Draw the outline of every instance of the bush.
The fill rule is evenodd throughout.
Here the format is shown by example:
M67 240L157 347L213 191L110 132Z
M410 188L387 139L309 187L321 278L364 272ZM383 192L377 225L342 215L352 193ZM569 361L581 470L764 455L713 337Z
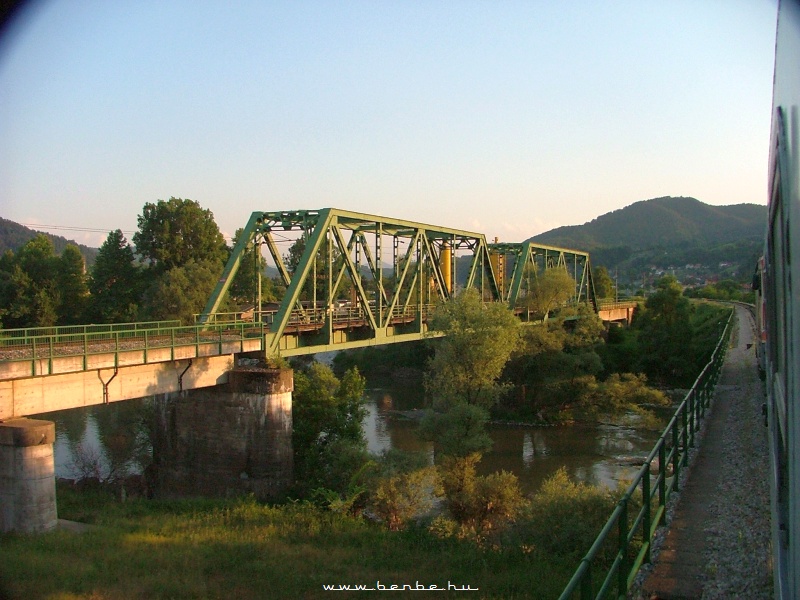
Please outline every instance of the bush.
M380 479L371 502L371 507L377 516L384 520L390 530L396 531L404 528L411 519L424 515L433 507L435 497L440 494L441 487L436 467L427 467L409 472L397 474Z
M464 457L447 456L443 459L440 470L446 506L453 517L460 525L474 531L480 535L501 529L509 523L514 522L528 504L521 491L518 478L511 473L504 471L494 473L487 476L477 476L475 467L481 458L481 454L475 453Z
M574 482L569 479L566 470L562 467L542 484L540 491L534 496L528 518L518 524L519 535L541 552L576 561L580 560L590 548L616 506L619 493L607 489Z

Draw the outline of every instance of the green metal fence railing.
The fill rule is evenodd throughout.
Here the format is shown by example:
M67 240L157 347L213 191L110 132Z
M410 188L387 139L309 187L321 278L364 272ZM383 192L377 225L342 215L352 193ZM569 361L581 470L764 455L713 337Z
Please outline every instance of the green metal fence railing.
M92 330L100 326L45 328L21 330L3 330L0 339L0 363L29 361L31 376L37 376L36 361L49 361L48 373L52 373L52 363L55 358L83 356L83 367L85 371L90 356L114 353L116 366L121 352L143 350L144 363L148 362L148 350L171 348L170 357L174 361L176 348L194 346L199 350L200 345L219 344L219 353L223 353L223 344L257 338L263 339L265 335L264 323L229 323L180 326L178 321L115 325L113 330Z
M734 316L732 310L723 332L710 360L680 404L639 471L622 497L561 595L559 600L567 600L577 596L582 600L607 598L614 591L616 598L625 598L642 564L650 562L651 544L657 529L666 523L666 505L671 494L679 490L680 471L688 464L688 451L694 446L701 422L708 407L724 361ZM601 554L608 552L610 544L613 558L609 566L599 566ZM595 574L597 568L604 568L604 573Z
M219 353L223 353L223 343L261 338L264 351L263 341L269 333L275 317L275 311L263 311L246 319L239 313L220 314L206 322L182 327L179 321L161 321L104 325L89 325L0 330L0 364L30 362L29 368L24 367L16 371L19 377L53 374L53 360L68 357L82 357L82 369L87 370L92 356L114 353L114 366L118 365L120 352L143 351L143 363L149 363L148 351L167 348L172 349L168 357L160 352L160 360L175 360L175 348L196 346L199 354L199 346L219 343ZM358 327L368 325L366 309L362 307L335 307L329 310L318 308L293 311L287 323L286 334L313 333L320 330L329 318L335 328ZM426 321L433 309L433 305L396 306L387 317L392 324L407 323L419 317ZM72 365L71 370L81 370L81 365Z
M180 320L167 320L165 321L135 322L108 324L97 324L62 326L56 326L10 329L0 329L0 346L24 345L34 338L52 337L55 343L72 340L76 336L91 334L112 334L121 332L132 333L157 330L181 326Z

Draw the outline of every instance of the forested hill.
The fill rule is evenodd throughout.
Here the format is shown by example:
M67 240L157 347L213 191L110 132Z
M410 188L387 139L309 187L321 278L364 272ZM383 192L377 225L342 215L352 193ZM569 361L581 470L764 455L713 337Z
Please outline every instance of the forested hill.
M15 251L38 234L42 233L52 240L54 245L56 254L60 255L68 244L73 244L78 247L86 262L87 267L93 265L98 252L98 248L91 248L60 236L54 235L44 232L39 232L9 220L0 217L0 255L7 250Z
M623 244L635 250L687 243L695 245L712 245L729 242L745 238L763 238L766 219L766 206L751 204L743 204L727 206L711 206L693 198L679 197L664 197L639 202L603 215L583 225L561 227L533 237L534 241L550 245L580 249L589 251L601 247L617 246Z
M561 227L533 237L533 241L548 245L578 249L591 252L593 264L639 270L646 265L655 265L663 268L690 263L701 263L708 266L724 262L739 263L742 272L747 270L747 265L760 252L763 242L767 212L766 205L744 204L725 206L712 206L689 197L664 197L637 202L624 208L603 215L583 225Z

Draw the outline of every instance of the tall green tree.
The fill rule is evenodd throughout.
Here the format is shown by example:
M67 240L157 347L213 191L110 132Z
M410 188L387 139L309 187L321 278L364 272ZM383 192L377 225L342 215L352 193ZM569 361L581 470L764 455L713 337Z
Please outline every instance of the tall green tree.
M59 268L59 263L52 240L43 234L38 234L19 249L16 255L16 261L31 279L32 284L39 289L51 284L56 279Z
M143 282L140 270L135 266L134 252L121 231L118 229L109 233L106 239L100 248L92 270L89 285L92 299L89 311L90 318L102 323L129 322L136 319L142 291Z
M535 282L533 282L528 290L527 295L522 298L523 305L532 313L542 319L547 319L550 312L571 298L575 293L575 282L572 277L564 268L549 268L539 275Z
M294 378L293 405L293 444L295 456L295 469L301 490L306 492L317 487L324 487L339 493L345 492L353 474L363 466L366 460L366 441L361 424L366 414L364 399L365 380L355 368L347 371L340 381L327 366L314 362L306 370L296 370Z
M647 298L643 314L636 322L639 332L638 339L645 371L650 378L661 383L691 383L693 366L686 350L692 346L691 307L688 299L683 296L682 289L675 277L670 275L664 277L657 282L657 291Z
M60 293L60 303L58 309L58 323L64 325L71 325L84 323L89 300L89 294L84 259L77 246L69 243L62 253L59 262L56 280Z
M185 325L194 324L194 316L202 311L215 287L220 275L222 267L215 261L197 261L191 260L179 267L174 267L158 276L149 289L145 292L143 306L140 312L141 317L156 320L179 319Z
M438 305L430 323L432 329L446 334L437 343L434 356L429 363L425 379L426 391L436 410L442 411L461 402L489 408L496 403L505 388L498 380L519 339L519 321L507 307L496 302L484 305L476 289L467 289L450 301Z
M137 252L144 261L162 271L187 264L190 260L198 263L206 261L224 263L228 252L226 244L210 210L202 208L196 201L171 197L168 201L160 200L156 203L146 203L141 214L138 218L138 231L132 236Z
M32 308L28 298L32 284L30 279L15 259L14 253L8 249L0 258L0 318L4 329L30 326L32 318L31 314Z
M7 293L0 297L0 310L5 328L48 326L57 324L59 316L58 312L61 300L58 278L60 259L55 254L52 241L46 235L38 234L19 249L16 254L10 251L6 252L0 262L2 286Z
M592 275L595 293L598 298L606 299L607 298L614 298L615 294L615 285L605 266L599 266L592 269Z

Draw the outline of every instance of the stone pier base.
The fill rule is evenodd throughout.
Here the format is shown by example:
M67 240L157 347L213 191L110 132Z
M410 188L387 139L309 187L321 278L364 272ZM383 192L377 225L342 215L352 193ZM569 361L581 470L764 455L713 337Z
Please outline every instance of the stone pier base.
M154 462L151 479L157 497L230 496L252 493L259 499L269 499L279 495L288 488L293 478L292 419L291 406L294 373L289 369L282 370L251 368L231 370L228 384L166 396L158 401L153 450Z
M48 421L21 418L0 422L0 531L28 533L45 532L57 526L57 512L53 447L55 439L55 423Z

